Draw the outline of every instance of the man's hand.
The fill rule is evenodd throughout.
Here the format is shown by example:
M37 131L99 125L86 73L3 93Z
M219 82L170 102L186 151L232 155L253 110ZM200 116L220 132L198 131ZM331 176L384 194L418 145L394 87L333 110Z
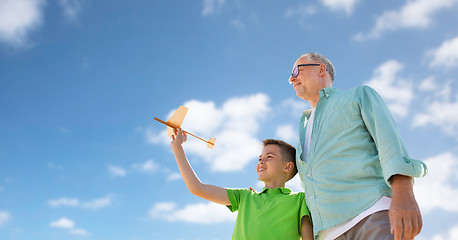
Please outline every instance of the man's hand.
M422 226L422 219L420 211L413 192L413 180L411 177L402 175L395 175L391 177L393 192L391 205L389 211L390 224L391 228L391 233L394 234L394 239L397 240L407 240L414 239L414 237L420 233Z

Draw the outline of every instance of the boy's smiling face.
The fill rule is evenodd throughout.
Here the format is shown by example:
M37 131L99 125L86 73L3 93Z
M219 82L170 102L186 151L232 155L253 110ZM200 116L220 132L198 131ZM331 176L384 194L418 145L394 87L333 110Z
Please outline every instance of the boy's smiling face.
M258 180L265 182L265 183L270 182L276 182L283 179L285 176L285 170L288 163L282 160L281 149L279 145L269 144L263 147L256 169L258 176Z

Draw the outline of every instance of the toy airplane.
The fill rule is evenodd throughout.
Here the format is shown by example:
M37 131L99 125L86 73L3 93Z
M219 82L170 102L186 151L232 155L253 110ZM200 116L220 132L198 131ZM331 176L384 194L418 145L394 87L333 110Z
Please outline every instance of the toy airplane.
M164 121L156 117L153 119L167 126L167 131L169 136L172 137L173 132L174 134L174 129L177 128L181 127L181 125L185 117L188 110L189 109L183 106L180 106L167 122ZM212 138L208 141L201 138L191 133L184 130L183 131L183 132L192 136L207 143L207 147L212 149L214 147L216 138Z

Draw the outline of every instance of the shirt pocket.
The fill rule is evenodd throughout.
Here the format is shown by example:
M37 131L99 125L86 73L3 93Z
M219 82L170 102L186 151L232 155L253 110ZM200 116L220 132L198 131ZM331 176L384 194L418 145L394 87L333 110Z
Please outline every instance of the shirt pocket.
M328 102L322 112L318 125L321 132L332 134L337 134L344 131L347 131L362 123L362 118L359 109L359 103L338 98L339 99L333 99Z

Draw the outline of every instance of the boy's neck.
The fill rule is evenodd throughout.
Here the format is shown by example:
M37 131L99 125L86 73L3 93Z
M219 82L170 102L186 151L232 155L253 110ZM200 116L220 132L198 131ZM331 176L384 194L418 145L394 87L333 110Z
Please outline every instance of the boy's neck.
M264 182L265 184L264 188L274 189L275 188L284 188L285 186L285 182L274 183L270 182Z

